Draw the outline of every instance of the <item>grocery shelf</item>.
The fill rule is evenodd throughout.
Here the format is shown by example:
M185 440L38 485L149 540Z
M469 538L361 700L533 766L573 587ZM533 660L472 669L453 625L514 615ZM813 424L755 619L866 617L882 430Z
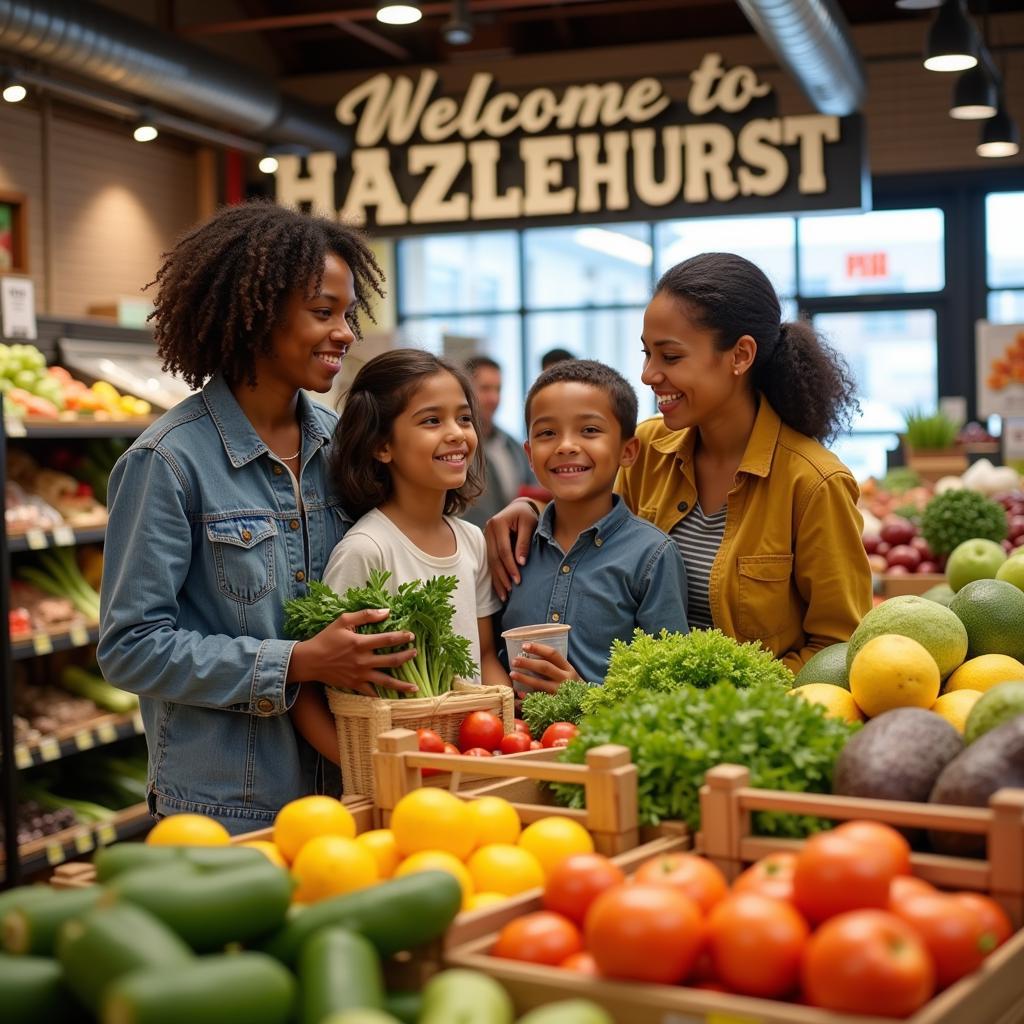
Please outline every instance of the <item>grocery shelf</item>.
M18 847L21 875L27 875L46 870L75 857L83 856L98 848L141 835L148 831L153 823L147 803L139 803L117 812L111 820L100 824L77 825ZM0 864L5 862L0 855Z
M76 528L64 525L56 527L52 530L33 529L17 534L8 534L8 550L13 553L31 550L40 550L52 547L67 547L101 542L105 539L106 525L82 528Z
M45 419L28 417L22 420L7 416L4 425L7 438L71 440L79 438L127 438L136 437L155 421L156 416L118 420L110 419Z
M23 743L15 745L14 750L16 768L23 769L55 761L83 751L103 746L131 737L143 734L143 724L140 712L136 711L128 714L109 714L63 729L58 732L27 744Z
M53 632L37 632L27 639L14 640L11 645L11 655L13 660L22 660L65 650L92 645L98 643L99 629L98 625L80 625L67 631Z

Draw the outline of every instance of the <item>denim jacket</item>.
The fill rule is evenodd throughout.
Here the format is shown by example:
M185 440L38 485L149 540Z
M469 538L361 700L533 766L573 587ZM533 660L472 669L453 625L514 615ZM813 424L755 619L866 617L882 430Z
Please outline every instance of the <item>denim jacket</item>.
M318 756L295 732L287 712L299 688L285 683L294 642L282 639L283 602L306 592L306 580L321 578L328 557L350 523L330 491L327 452L336 417L300 392L302 511L297 506L291 475L260 439L224 381L216 376L201 392L188 398L149 427L115 465L109 484L110 516L105 549L98 662L108 681L139 695L149 751L149 803L154 814L197 812L218 818L234 833L267 826L284 802L317 790Z
M534 532L527 562L520 571L521 583L512 588L501 616L501 630L526 625L563 622L572 626L568 638L568 660L584 680L601 684L606 674L610 648L615 638L628 642L637 627L655 635L662 629L687 633L685 568L676 544L658 528L632 514L618 495L614 495L612 510L581 534L568 552L564 552L554 538L556 502L548 503Z

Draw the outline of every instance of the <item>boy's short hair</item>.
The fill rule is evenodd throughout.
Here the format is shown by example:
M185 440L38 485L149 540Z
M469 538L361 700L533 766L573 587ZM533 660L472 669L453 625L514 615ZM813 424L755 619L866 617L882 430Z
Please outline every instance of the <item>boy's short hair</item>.
M572 359L556 363L540 374L533 383L527 395L525 405L525 420L529 431L531 405L535 396L544 388L557 383L566 382L582 383L603 390L608 398L613 412L621 428L623 442L635 436L638 413L638 402L635 390L629 382L613 368L595 360Z
M465 372L472 376L480 369L484 368L497 370L501 373L501 367L499 363L491 357L484 354L476 354L466 359L463 365Z

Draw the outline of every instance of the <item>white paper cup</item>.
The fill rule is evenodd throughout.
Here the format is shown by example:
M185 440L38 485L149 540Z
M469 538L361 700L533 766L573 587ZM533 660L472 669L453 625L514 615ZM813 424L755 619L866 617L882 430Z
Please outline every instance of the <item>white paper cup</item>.
M571 626L563 623L542 623L513 628L502 632L501 637L505 640L510 670L516 657L536 657L523 650L523 643L536 643L550 646L567 658L568 636ZM534 692L533 688L516 684L516 691L521 696Z

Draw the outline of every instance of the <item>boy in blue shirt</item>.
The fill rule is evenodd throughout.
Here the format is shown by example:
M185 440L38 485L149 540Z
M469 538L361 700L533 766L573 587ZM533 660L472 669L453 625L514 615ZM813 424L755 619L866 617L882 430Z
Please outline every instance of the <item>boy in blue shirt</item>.
M553 693L564 680L578 677L597 684L604 680L611 643L617 638L628 641L637 626L652 634L662 630L687 632L685 568L675 543L657 527L631 513L613 489L619 467L631 465L638 456L636 391L612 368L593 360L574 360L555 364L537 378L526 397L527 440L524 445L538 482L554 496L542 513L519 585L513 588L501 614L501 630L543 623L569 623L568 659L542 643L524 645L531 657L516 658L508 668L518 690L540 689Z

